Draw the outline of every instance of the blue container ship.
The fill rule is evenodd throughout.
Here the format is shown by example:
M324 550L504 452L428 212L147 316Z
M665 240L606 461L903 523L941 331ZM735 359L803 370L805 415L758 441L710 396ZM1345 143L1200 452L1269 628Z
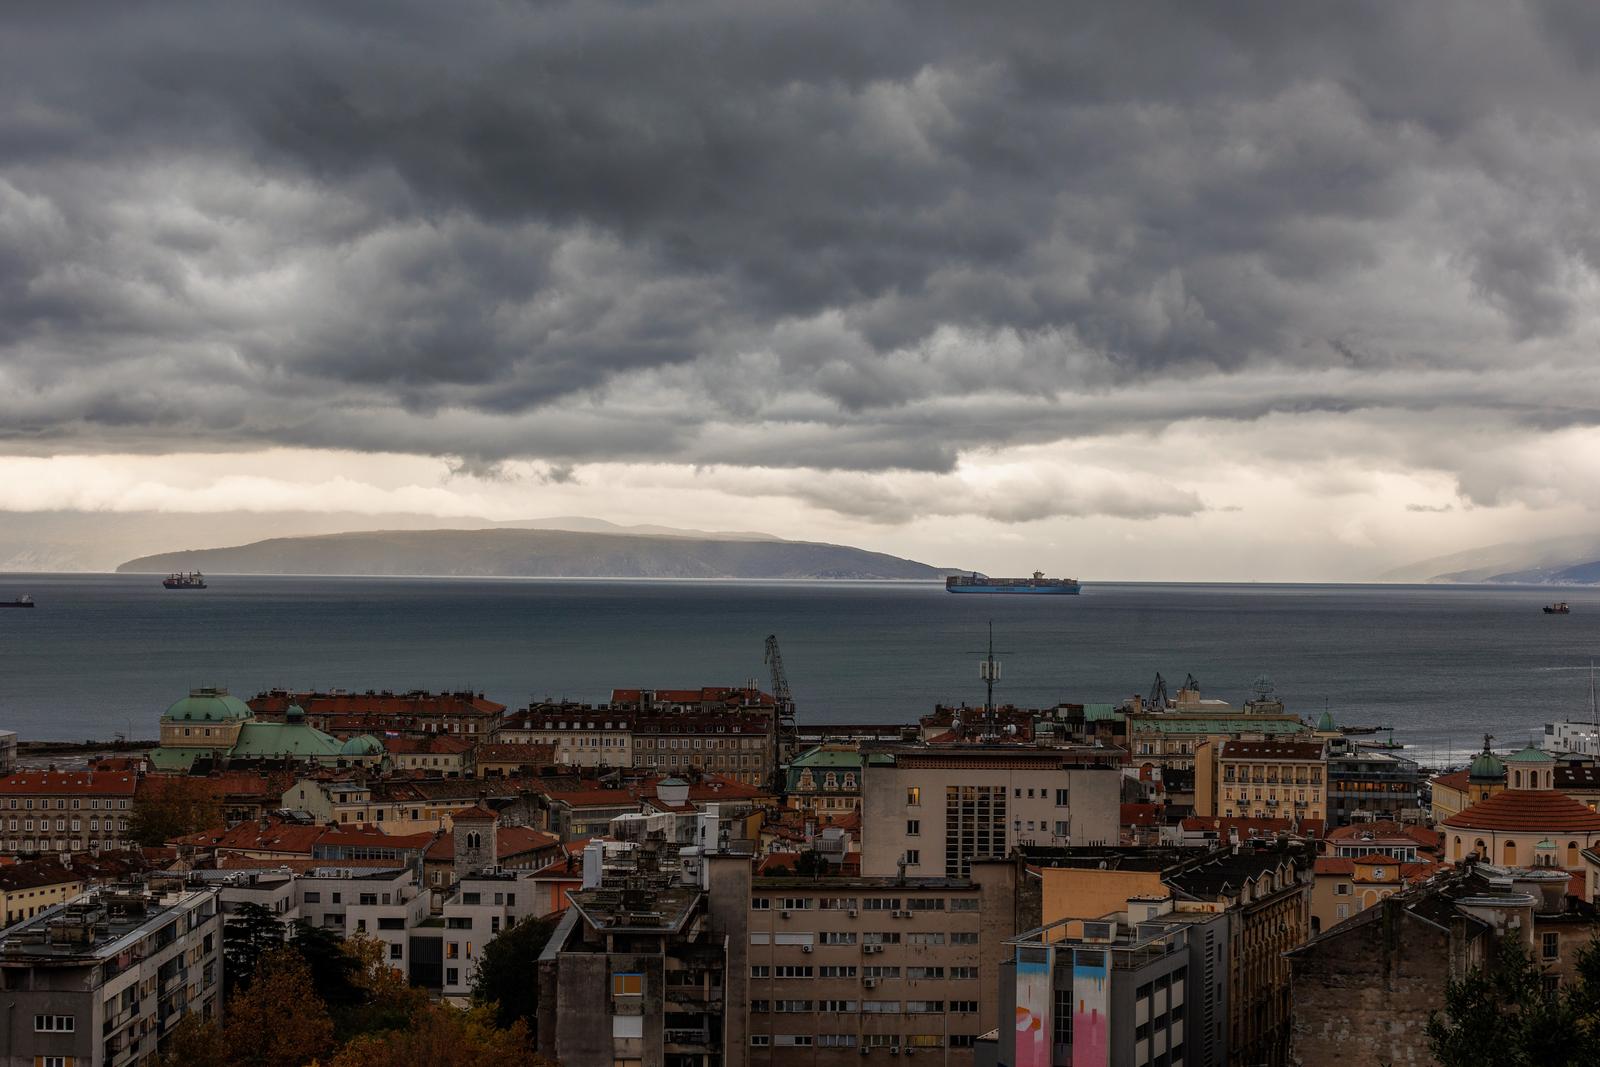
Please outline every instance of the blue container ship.
M1045 578L1042 571L1035 571L1031 578L990 578L976 574L951 576L946 579L946 592L957 593L1078 595L1082 584L1072 578Z

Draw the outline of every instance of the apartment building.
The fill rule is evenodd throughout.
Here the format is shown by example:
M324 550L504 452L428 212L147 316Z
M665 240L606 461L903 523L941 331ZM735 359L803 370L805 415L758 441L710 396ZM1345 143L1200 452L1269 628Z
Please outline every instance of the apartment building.
M199 888L167 893L98 890L40 913L0 934L0 986L9 1010L0 1017L9 1063L82 1067L116 1067L150 1060L184 1014L219 1017L222 1006L222 923L216 888Z
M0 775L8 775L16 771L18 758L18 739L16 731L6 730L0 730Z
M858 745L835 743L811 747L797 755L786 767L787 788L786 799L788 806L823 824L851 815L861 808L862 756Z
M1421 788L1426 775L1418 762L1393 753L1340 745L1336 750L1330 749L1327 761L1327 806L1330 829L1370 819L1392 820L1397 822L1420 823L1425 815L1421 800Z
M584 855L583 888L569 894L570 906L539 960L539 1052L571 1067L743 1067L748 1040L741 982L749 964L747 923L750 911L751 855L721 846L716 814L707 814L697 836L705 843L690 856L654 833L644 842L591 842Z
M31 853L115 850L124 847L129 811L138 779L133 771L45 771L19 771L0 779L0 819L4 820L3 854L12 856Z
M633 766L665 773L682 773L692 768L708 774L719 774L751 786L769 785L774 769L773 735L774 721L770 707L766 712L672 710L636 713L634 721L632 745Z
M633 767L633 738L634 717L630 712L606 707L567 703L532 705L508 716L497 739L501 742L552 746L554 764L575 767Z
M733 989L743 980L748 1018L747 1062L753 1067L848 1064L862 1056L919 1055L929 1064L972 1065L977 1037L999 1025L994 992L1005 955L1004 943L1018 929L1016 866L1009 862L974 862L972 878L756 878L750 887L746 975L728 977Z
M1326 743L1320 740L1292 740L1276 739L1208 741L1196 750L1195 802L1197 815L1250 818L1289 818L1324 821L1327 813L1326 781L1327 767Z
M386 737L383 742L388 764L398 771L417 771L432 777L460 777L473 774L475 743L468 737L449 735L431 735L422 737Z
M1016 845L1085 845L1117 842L1120 836L1121 750L1096 747L1044 748L999 744L922 746L869 744L863 746L862 827L862 875L967 878L974 860L1007 856Z
M1123 910L1096 920L1064 919L1012 938L999 989L1001 1015L1016 1022L998 1030L998 1061L1019 1067L1215 1067L1228 1061L1222 1023L1227 1017L1227 919L1212 912L1175 912L1172 898L1130 899Z

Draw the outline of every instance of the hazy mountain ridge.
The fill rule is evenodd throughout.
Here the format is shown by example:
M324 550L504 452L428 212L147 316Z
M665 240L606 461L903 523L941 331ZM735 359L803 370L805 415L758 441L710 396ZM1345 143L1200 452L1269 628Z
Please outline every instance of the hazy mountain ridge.
M197 569L209 573L485 577L594 577L647 578L938 579L953 571L886 554L840 545L799 541L702 539L692 537L498 528L486 530L369 531L270 539L233 547L168 552L140 557L119 565L118 572L162 573Z
M1579 535L1533 542L1498 544L1418 561L1379 576L1385 579L1459 583L1526 584L1600 584L1600 536Z

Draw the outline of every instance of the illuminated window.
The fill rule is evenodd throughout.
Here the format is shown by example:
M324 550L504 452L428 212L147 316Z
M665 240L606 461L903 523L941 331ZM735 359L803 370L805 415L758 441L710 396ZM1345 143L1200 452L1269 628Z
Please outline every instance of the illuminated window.
M612 975L612 996L642 996L643 973L629 972L627 973L617 973Z

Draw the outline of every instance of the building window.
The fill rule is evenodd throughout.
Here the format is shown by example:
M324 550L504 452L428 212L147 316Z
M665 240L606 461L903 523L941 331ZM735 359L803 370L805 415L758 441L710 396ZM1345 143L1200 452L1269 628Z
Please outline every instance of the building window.
M920 836L920 820L908 820L906 824L906 832L907 836Z
M56 1032L69 1033L75 1031L75 1017L70 1015L35 1015L35 1032Z
M920 865L920 850L913 849L905 851L905 861L907 866L916 866Z
M1555 932L1547 932L1542 934L1542 960L1553 961L1559 959L1559 934Z
M612 975L612 996L642 996L643 974L638 972L620 972Z
M921 791L920 787L913 786L907 788L907 798L906 802L908 806L916 806L920 805L921 799Z

